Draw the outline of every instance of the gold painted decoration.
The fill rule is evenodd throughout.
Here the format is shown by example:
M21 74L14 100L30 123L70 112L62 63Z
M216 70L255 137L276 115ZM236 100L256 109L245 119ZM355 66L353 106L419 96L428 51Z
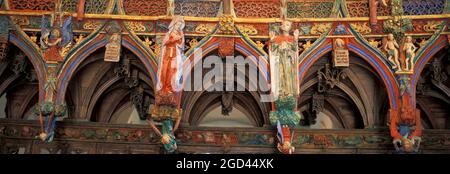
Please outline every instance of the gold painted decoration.
M93 21L89 21L83 24L83 29L88 30L94 30L98 28L99 26L100 28L100 23L98 22Z
M350 25L359 33L364 34L368 34L372 32L372 31L367 22L363 22L365 23L351 23Z
M439 27L442 23L442 21L427 21L425 25L423 26L423 30L427 32L435 32L440 29L439 28Z
M152 119L159 121L166 119L170 119L177 120L181 115L180 111L181 112L178 108L174 107L166 106L161 106L155 107L154 105L150 105L150 111Z
M313 44L312 42L311 44L311 40L307 40L309 41L306 41L306 43L302 45L302 46L304 50L308 50Z
M225 34L233 34L235 33L234 26L234 20L233 16L229 15L224 15L219 17L219 32Z
M84 39L84 35L82 34L79 35L79 36L75 38L76 45L80 44Z
M426 38L422 38L420 42L418 43L420 47L424 47L425 45L426 43L427 45L428 40Z
M310 34L311 33L313 35L318 35L325 34L325 32L327 32L331 27L331 23L317 23L312 26Z
M135 32L145 32L146 30L146 28L142 22L138 22L132 21L134 22L126 22L126 24L127 28Z
M368 41L371 46L375 48L379 48L379 46L381 42L380 41L376 41L376 40L372 38L373 39L369 39Z
M263 50L263 49L265 45L265 44L260 41L256 41L256 45L259 49Z
M155 44L151 47L155 55L160 55L160 46L161 48L160 44L156 44L158 43Z
M194 38L190 40L189 43L190 48L192 48L196 46L197 44L198 46L198 40L195 38Z
M258 30L252 25L245 25L241 24L243 25L236 25L240 31L244 34L249 35L256 35L258 34Z
M215 25L213 24L199 24L195 29L195 31L196 33L205 34L211 33L214 29Z
M70 42L70 43L60 49L59 53L61 57L65 57L71 48L72 46L72 42Z
M34 35L30 36L30 40L34 43L37 43L37 37L34 33L32 34Z
M144 41L143 42L146 47L150 48L151 44L152 46L153 41L151 41L149 37L145 37Z
M30 22L28 17L24 16L12 16L11 18L13 23L19 26L25 26L30 25Z

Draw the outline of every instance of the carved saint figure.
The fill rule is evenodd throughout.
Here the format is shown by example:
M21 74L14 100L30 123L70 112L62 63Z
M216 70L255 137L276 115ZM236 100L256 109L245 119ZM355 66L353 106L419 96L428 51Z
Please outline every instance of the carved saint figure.
M181 67L183 59L184 53L184 36L183 29L185 24L184 19L180 16L175 16L169 26L169 30L166 34L163 40L161 47L161 53L159 63L157 91L157 95L165 96L173 94L178 86L179 81L181 78Z
M169 26L169 30L162 41L158 72L158 78L157 82L155 106L150 106L150 112L151 118L147 120L152 128L161 138L161 142L167 152L172 153L177 149L174 133L178 126L181 119L175 93L179 90L181 82L182 66L184 54L184 36L183 29L185 24L183 18L180 16L175 16ZM157 128L153 122L153 119L161 122L161 131Z
M394 37L394 35L390 33L391 34L388 34L385 45L384 44L384 49L387 53L388 59L392 65L392 68L396 69L401 70L401 66L399 60L399 54L398 50L399 46L397 42Z
M299 31L298 29L294 31L294 36L291 36L289 33L292 23L289 21L284 20L280 27L281 33L276 36L274 31L269 32L270 38L270 47L269 51L271 72L271 77L272 91L276 99L280 94L291 96L297 93L296 88L296 74L298 54L298 41Z
M408 71L412 71L413 69L414 64L413 63L415 55L415 52L417 48L413 43L412 41L412 37L407 35L405 43L403 47L403 51L405 51L406 55L405 65L406 64L405 70Z
M42 35L40 40L41 46L44 51L44 58L48 61L54 61L59 62L63 61L64 52L62 54L62 49L66 47L70 47L72 43L73 39L73 35L71 26L72 22L72 17L70 16L65 20L62 26L59 26L57 19L54 23L54 26L51 26L51 28L47 27L47 20L43 15L41 26L41 31Z

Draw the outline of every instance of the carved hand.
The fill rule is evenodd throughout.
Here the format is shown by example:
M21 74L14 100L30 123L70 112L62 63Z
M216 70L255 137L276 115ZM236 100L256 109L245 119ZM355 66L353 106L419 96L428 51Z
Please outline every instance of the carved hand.
M297 29L295 30L294 31L294 38L297 40L299 36L299 30Z
M270 41L271 39L272 41L275 37L275 32L274 31L270 31L269 34Z

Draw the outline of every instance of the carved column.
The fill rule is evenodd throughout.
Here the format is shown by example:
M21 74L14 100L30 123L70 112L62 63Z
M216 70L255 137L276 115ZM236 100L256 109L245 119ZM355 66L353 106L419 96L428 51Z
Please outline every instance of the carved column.
M384 31L389 34L385 40L384 49L386 53L386 58L391 65L391 70L395 72L395 75L398 82L400 95L398 99L400 102L396 108L391 108L389 112L390 124L390 131L393 138L393 143L397 153L413 153L418 152L420 146L421 138L420 112L416 107L416 102L415 89L413 89L411 79L413 78L415 53L417 49L413 44L411 36L405 36L405 32L412 30L412 21L409 19L403 19L402 16L404 14L401 0L390 0L391 12L392 16L387 20L384 21L383 25Z
M72 20L71 16L65 18L62 9L62 4L60 0L56 0L55 3L55 8L49 26L47 19L43 15L41 25L42 30L41 33L42 35L40 40L42 52L47 65L44 93L44 97L43 102L40 103L36 111L40 116L40 120L41 132L39 136L42 141L49 142L53 141L56 118L64 116L68 107L63 103L56 103L57 90L56 88L58 72L58 68L60 67L60 63L64 61L64 58L73 45Z
M281 4L280 9L281 19L286 19L287 17L287 0L281 0Z
M415 95L411 94L412 90L407 87L401 87L401 95L400 100L401 102L399 108L395 109L390 109L389 112L390 129L390 133L393 139L393 144L397 153L417 153L420 147L422 132L420 121L420 110L416 108ZM405 85L410 86L410 75L405 76L401 77L401 85Z
M223 0L223 13L226 15L231 15L233 10L233 4L232 0Z
M377 30L378 26L377 13L378 0L369 0L369 19L370 25L372 29L373 30Z
M168 0L167 9L167 16L174 16L175 10L175 0Z
M77 20L80 21L84 18L85 1L86 0L79 0L77 11Z

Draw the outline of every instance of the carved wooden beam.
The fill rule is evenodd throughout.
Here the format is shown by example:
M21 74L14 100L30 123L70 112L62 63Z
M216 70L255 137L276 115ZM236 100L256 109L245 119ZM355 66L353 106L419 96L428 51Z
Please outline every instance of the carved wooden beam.
M84 18L91 19L99 19L97 20L105 19L116 20L139 21L165 20L173 19L169 16L141 16L127 15L105 14L84 14ZM369 21L369 17L350 17L346 18L288 18L289 21L296 22L350 22L365 21ZM238 23L269 23L280 22L283 20L280 18L234 18L234 21ZM34 16L51 15L52 12L32 11L33 12L15 11L10 11L0 10L0 15L19 16ZM450 18L450 14L441 14L437 15L417 15L401 16L401 18L408 19L446 19ZM188 21L214 22L221 20L217 17L199 17L185 16L183 20ZM376 19L379 20L385 20L390 18L390 16L377 16ZM67 13L66 11L65 15L71 15L76 18L79 15L76 13Z

